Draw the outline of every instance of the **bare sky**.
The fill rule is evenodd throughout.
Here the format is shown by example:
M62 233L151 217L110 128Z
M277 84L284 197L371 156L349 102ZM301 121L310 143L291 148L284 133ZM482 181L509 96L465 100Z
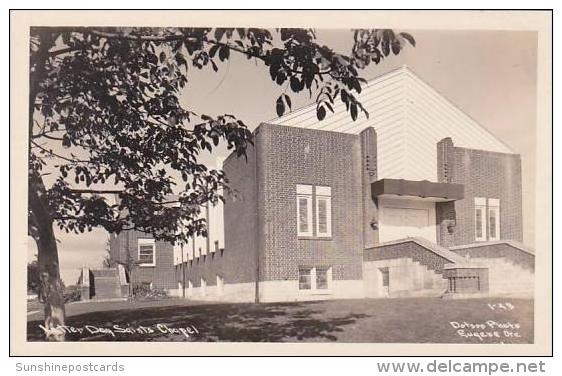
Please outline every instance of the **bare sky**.
M524 242L534 248L535 193L536 87L537 36L535 32L512 31L425 31L409 30L418 43L415 48L409 47L397 57L393 57L365 71L362 76L368 79L405 64L442 94L521 155L523 168L523 206ZM190 81L182 98L183 104L198 113L217 114L230 113L241 119L252 129L262 122L275 118L275 100L285 90L271 81L267 70L259 63L235 55L229 62L219 65L219 73L214 73L211 69L201 72L191 71ZM86 234L76 235L57 232L62 276L66 284L75 284L81 265L100 267L105 251L105 245L108 235L104 230L98 229ZM338 51L349 53L351 48L352 34L349 30L318 30L318 37L322 42ZM311 102L307 94L292 97L294 109ZM32 260L37 251L33 240L29 239L28 259ZM228 155L223 148L218 148L216 156Z

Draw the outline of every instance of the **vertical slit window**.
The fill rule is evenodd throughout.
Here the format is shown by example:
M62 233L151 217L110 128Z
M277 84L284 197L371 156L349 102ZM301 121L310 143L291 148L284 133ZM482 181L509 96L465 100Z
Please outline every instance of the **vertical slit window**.
M489 240L493 241L500 239L500 199L488 199L488 212L489 234Z
M312 186L304 185L297 185L297 232L299 236L313 236L312 225Z
M477 197L475 200L475 241L487 241L486 226L486 199Z
M322 237L330 237L332 229L331 222L331 188L318 186L316 189L316 212L317 236Z

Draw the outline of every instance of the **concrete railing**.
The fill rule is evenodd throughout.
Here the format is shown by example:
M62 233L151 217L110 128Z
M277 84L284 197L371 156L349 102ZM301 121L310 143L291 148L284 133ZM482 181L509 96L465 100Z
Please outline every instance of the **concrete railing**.
M425 239L414 237L409 237L403 239L381 243L371 248L365 249L363 257L363 261L372 261L402 258L409 258L417 262L438 273L442 273L443 269L446 264L464 263L465 259L461 256Z
M493 259L494 258L503 258L523 268L534 272L535 260L535 255L533 250L518 242L507 240L501 241L475 243L466 245L451 247L450 250L460 256L466 259L479 258Z

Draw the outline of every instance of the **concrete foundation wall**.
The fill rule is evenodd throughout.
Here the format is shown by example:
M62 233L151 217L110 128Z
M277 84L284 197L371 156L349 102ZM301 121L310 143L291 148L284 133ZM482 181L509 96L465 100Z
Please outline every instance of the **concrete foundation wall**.
M204 289L198 287L186 288L185 293L186 299L192 300L205 301L236 302L254 302L255 290L255 285L252 283L238 283L234 284L225 284L221 292L217 286L208 286ZM174 296L182 297L182 291L179 289L174 291Z
M358 299L366 297L363 290L363 281L353 280L343 280L338 281L332 281L331 290L324 292L315 292L303 291L298 289L298 281L268 281L260 282L260 302L280 302L303 301L325 300L334 299ZM255 296L255 284L251 283L239 283L237 284L224 284L221 294L217 286L208 286L204 289L199 286L185 289L185 299L203 301L238 302L254 302ZM181 288L168 290L170 296L182 297L182 293Z
M365 296L369 298L399 297L412 296L441 296L446 290L447 282L441 275L429 269L425 266L409 258L391 259L365 262L363 266L364 284ZM387 292L383 285L383 279L381 269L388 268L389 281L388 288Z
M265 302L301 301L327 300L332 299L345 299L364 298L363 283L361 280L342 280L332 281L330 291L322 292L312 292L299 290L299 284L297 280L291 280L287 281L268 281L260 282L260 301Z
M489 271L489 296L505 296L534 297L534 273L504 258L473 258L473 262L482 264L487 266Z

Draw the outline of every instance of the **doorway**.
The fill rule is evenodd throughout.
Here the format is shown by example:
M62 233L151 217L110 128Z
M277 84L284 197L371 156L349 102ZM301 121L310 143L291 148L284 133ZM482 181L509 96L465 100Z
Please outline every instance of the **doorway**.
M389 276L390 278L389 272L389 268L387 267L382 267L384 268L379 268L379 271L381 276L382 286L382 290L383 296L388 297L389 295Z

